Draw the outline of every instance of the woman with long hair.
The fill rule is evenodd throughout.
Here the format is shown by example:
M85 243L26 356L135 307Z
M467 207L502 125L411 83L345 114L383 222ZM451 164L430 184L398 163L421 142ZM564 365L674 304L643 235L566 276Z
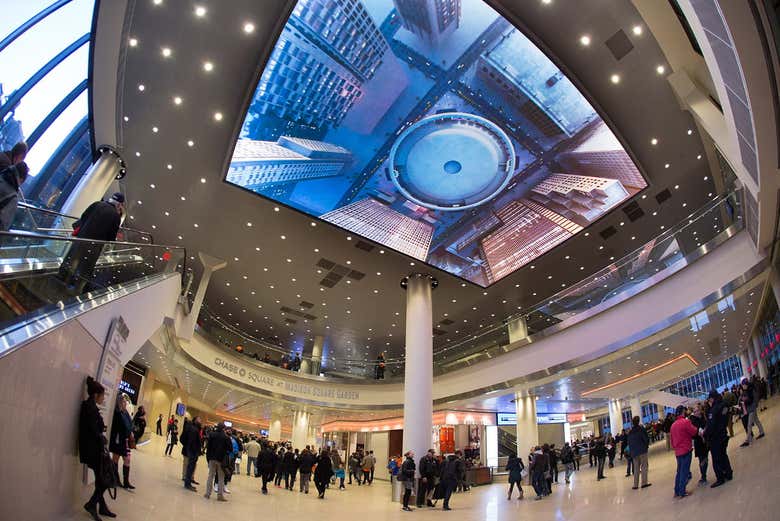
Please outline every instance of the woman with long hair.
M92 469L95 475L94 491L88 502L83 506L95 521L101 520L98 514L111 518L117 516L109 510L103 496L105 490L98 476L100 471L99 467L106 442L104 434L106 428L98 407L105 401L105 389L99 382L88 376L86 382L88 398L82 402L80 411L79 424L79 450L80 462Z
M109 450L115 465L118 465L119 458L122 457L123 463L123 478L122 487L128 490L136 489L129 481L131 450L131 445L134 444L132 419L128 410L129 397L123 393L118 397L112 422L111 435L109 442Z

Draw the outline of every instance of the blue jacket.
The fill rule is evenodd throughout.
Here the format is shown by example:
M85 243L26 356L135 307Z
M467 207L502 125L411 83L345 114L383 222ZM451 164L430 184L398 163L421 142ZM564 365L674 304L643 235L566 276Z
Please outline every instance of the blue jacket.
M630 456L633 458L648 452L649 442L649 438L646 430L643 425L633 426L627 437Z

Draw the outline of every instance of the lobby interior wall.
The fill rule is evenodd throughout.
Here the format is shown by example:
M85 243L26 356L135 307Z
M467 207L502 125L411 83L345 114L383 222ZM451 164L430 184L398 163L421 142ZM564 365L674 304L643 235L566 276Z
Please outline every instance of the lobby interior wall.
M386 432L377 432L371 433L368 449L374 452L376 460L375 475L375 479L385 480L389 480L389 475L387 471L386 466L389 460L389 432L385 431Z
M85 381L87 376L96 374L103 346L96 341L78 321L71 320L2 358L0 362L0 380L3 384L3 390L0 394L0 415L7 420L0 423L0 435L4 441L0 459L0 501L5 519L63 519L72 512L73 505L84 501L91 493L91 486L82 485L84 466L79 463L78 448L78 426L80 403L85 397Z
M564 444L565 440L564 431L564 423L552 423L550 424L538 424L539 438L539 444L555 444L556 448L560 449Z

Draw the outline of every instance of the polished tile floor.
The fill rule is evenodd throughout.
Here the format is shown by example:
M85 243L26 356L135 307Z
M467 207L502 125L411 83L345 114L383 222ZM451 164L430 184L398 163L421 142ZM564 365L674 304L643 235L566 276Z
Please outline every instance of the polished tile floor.
M650 480L653 486L643 490L632 491L632 478L625 478L624 462L616 461L615 469L607 469L607 479L597 483L595 470L585 464L574 476L570 485L554 485L552 496L540 501L533 501L531 487L525 487L527 499L507 501L505 483L473 488L467 493L453 495L451 502L452 512L446 513L439 508L401 512L399 504L390 502L390 487L387 482L375 481L373 486L349 486L346 491L329 490L325 500L318 500L313 486L309 496L272 487L268 496L259 494L259 480L242 475L233 478L227 503L217 503L215 494L209 502L202 495L204 484L197 494L184 490L180 481L181 459L178 454L172 459L162 457L162 439L157 437L133 453L132 481L137 488L133 493L120 489L117 501L110 501L110 505L122 521L167 520L261 519L265 521L287 521L315 516L317 520L359 519L377 521L407 518L421 519L494 520L520 519L602 521L616 519L629 521L704 520L708 521L763 520L780 520L780 496L776 487L780 454L780 400L774 399L760 416L768 434L749 448L739 448L745 434L739 424L729 448L735 479L718 489L695 486L699 476L695 458L692 470L694 478L689 487L693 495L682 500L673 499L674 458L662 443L654 444L650 454ZM199 462L195 478L203 484L206 480L206 464ZM71 520L88 519L79 505Z

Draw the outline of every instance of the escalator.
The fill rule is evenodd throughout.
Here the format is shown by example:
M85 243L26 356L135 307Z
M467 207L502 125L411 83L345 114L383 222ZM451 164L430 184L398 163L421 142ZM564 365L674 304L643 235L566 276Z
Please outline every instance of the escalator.
M131 286L138 288L175 274L179 276L185 271L186 253L183 248L128 242L108 242L16 231L12 232L0 232L0 340L3 345L0 349L0 355L17 341L26 341L26 330L40 333L43 322L55 326L52 317L68 310L87 309L89 301L108 297ZM38 326L31 329L29 325L37 322Z
M517 454L517 436L500 427L497 429L498 437L498 452L499 458Z

